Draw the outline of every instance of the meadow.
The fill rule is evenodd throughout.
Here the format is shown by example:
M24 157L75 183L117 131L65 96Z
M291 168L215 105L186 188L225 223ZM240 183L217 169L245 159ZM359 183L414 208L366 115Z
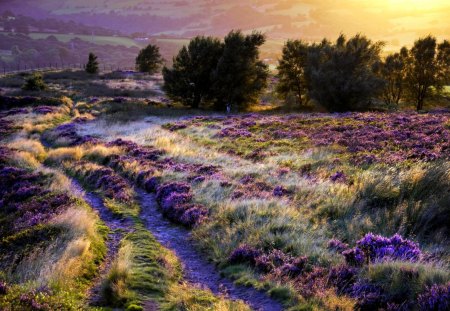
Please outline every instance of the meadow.
M450 304L449 236L450 138L450 111L442 109L425 112L307 113L282 114L277 112L226 114L185 109L169 102L161 95L159 78L102 75L94 80L86 80L83 73L63 72L44 75L50 90L38 93L20 90L21 76L3 78L0 82L5 91L0 100L0 182L0 309L11 310L18 306L24 310L109 310L113 308L135 310L447 310Z

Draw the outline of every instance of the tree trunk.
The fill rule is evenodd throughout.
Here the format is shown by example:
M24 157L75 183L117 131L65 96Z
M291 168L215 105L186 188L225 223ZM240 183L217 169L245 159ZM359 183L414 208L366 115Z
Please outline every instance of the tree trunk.
M420 96L418 99L417 106L417 111L419 111L423 109L424 98Z
M192 104L192 108L196 109L200 107L199 106L201 101L201 95L197 94L195 94L194 97Z

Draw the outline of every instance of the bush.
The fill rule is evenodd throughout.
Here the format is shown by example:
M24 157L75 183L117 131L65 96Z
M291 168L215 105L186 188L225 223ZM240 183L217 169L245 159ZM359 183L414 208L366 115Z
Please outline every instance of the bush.
M92 53L89 53L88 64L87 62L86 67L85 69L87 73L92 74L97 74L99 71L99 64L97 60L97 56Z
M42 91L47 89L47 86L43 79L42 75L39 73L34 73L31 77L27 79L25 84L24 84L22 88L23 90L32 91Z

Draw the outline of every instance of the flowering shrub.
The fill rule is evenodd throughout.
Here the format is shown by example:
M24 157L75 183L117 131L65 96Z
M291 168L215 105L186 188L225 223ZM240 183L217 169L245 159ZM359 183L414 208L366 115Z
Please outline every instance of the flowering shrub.
M102 189L104 194L106 197L120 201L127 201L131 200L132 196L132 191L130 186L126 180L119 175L114 172L111 168L98 166L93 166L86 162L79 162L72 166L72 168L76 174L82 176L86 182L92 187L98 189Z
M348 179L347 178L344 172L340 171L334 173L330 178L331 181L336 182L344 182Z
M290 193L289 192L289 191L282 186L276 186L273 191L273 195L279 197L284 196Z
M328 248L329 249L340 253L348 249L348 244L344 243L341 241L337 239L332 239L330 240L329 241L327 246Z
M52 311L54 306L50 306L50 304L46 302L47 298L52 295L52 292L46 288L40 289L32 290L26 293L20 294L19 302L20 306L26 310L31 309L31 310L48 311Z
M363 265L365 261L366 261L364 252L363 252L360 248L356 247L342 252L342 255L344 255L346 262L350 265L355 266L359 266Z
M426 311L444 311L450 309L450 282L445 285L434 285L428 288L423 294L419 295L417 302L421 310Z
M154 148L142 147L135 143L130 141L126 141L121 139L117 139L105 145L108 146L117 146L122 148L126 151L128 155L142 159L150 160L154 161L159 159L162 154L163 156L164 151Z
M383 292L382 288L376 285L364 282L355 283L352 288L351 296L357 298L357 302L356 307L359 310L378 310L387 304L387 299Z
M144 184L144 188L147 192L152 193L150 192L155 192L158 188L159 184L160 186L161 178L159 177L152 177L148 179L147 179Z
M348 264L356 266L362 265L365 262L379 262L388 260L417 261L421 259L422 255L418 245L411 241L403 238L400 235L396 234L390 238L387 238L380 235L375 235L371 233L368 233L356 243L356 247L342 252ZM330 241L331 247L338 245L340 244L335 241Z
M358 269L344 265L344 266L335 267L331 268L329 273L328 278L329 285L336 287L338 294L351 294L353 286L356 282L357 278Z
M419 260L422 254L417 244L407 239L403 239L400 235L396 234L390 238L386 238L382 236L369 233L356 243L356 244L364 253L367 258L372 262L387 260L394 260L415 261Z
M275 249L270 252L270 253L261 255L256 258L256 262L255 265L260 271L265 272L270 272L282 266L286 263L292 262L292 258L284 253L280 250Z
M260 250L245 244L243 244L235 249L231 254L228 260L231 263L247 263L257 268L260 272L267 273L275 272L277 275L288 276L294 278L298 276L304 272L308 259L304 256L295 258L287 254L280 250L276 249L271 250L269 253L265 253Z
M100 140L89 135L82 136L77 133L76 127L76 123L74 122L72 123L68 123L60 125L48 132L44 136L45 138L50 140L50 142L59 142L63 141L64 143L61 145L70 146L76 146L84 144L98 144Z
M165 216L170 219L186 226L191 227L198 225L206 219L208 215L208 211L204 206L196 204L191 204L192 199L192 195L190 192L190 187L188 184L180 183L168 183L162 185L157 188L156 199L160 206Z
M256 258L260 256L261 252L255 248L248 245L244 244L235 249L231 254L229 258L229 262L232 263L249 263L253 265L256 263Z

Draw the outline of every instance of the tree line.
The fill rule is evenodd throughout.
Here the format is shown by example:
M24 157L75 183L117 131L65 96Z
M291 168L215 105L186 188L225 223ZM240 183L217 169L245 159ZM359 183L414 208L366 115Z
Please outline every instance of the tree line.
M312 44L299 40L289 40L284 47L278 69L279 82L277 86L277 91L286 98L290 96L294 97L300 107L310 100L316 101L331 111L366 110L374 100L381 99L388 105L397 105L403 100L414 102L417 110L423 110L425 99L435 92L442 91L443 87L450 82L450 42L445 40L439 44L434 36L429 36L416 40L411 50L404 47L397 53L392 54L383 59L381 55L383 42L373 42L363 35L357 35L348 39L342 34L334 43L324 39L322 42Z
M313 103L323 106L328 110L338 112L367 110L376 102L382 101L389 106L398 106L401 101L414 102L417 110L422 110L426 99L432 94L441 92L446 84L450 84L450 42L446 40L438 43L436 38L431 35L417 40L411 49L404 47L398 52L382 57L383 42L375 42L363 35L358 34L350 38L340 35L335 42L324 39L318 43L310 43L300 40L290 40L285 43L277 70L276 92L286 101L294 100L298 108ZM213 107L218 110L237 111L256 103L268 84L269 70L267 65L259 59L259 49L265 43L266 37L258 32L244 34L240 31L231 31L222 41L214 37L198 36L190 40L189 44L183 47L173 59L172 67L163 66L164 90L168 97L193 108L206 107ZM141 72L156 73L164 63L157 46L150 44L140 52L136 60L136 68Z

